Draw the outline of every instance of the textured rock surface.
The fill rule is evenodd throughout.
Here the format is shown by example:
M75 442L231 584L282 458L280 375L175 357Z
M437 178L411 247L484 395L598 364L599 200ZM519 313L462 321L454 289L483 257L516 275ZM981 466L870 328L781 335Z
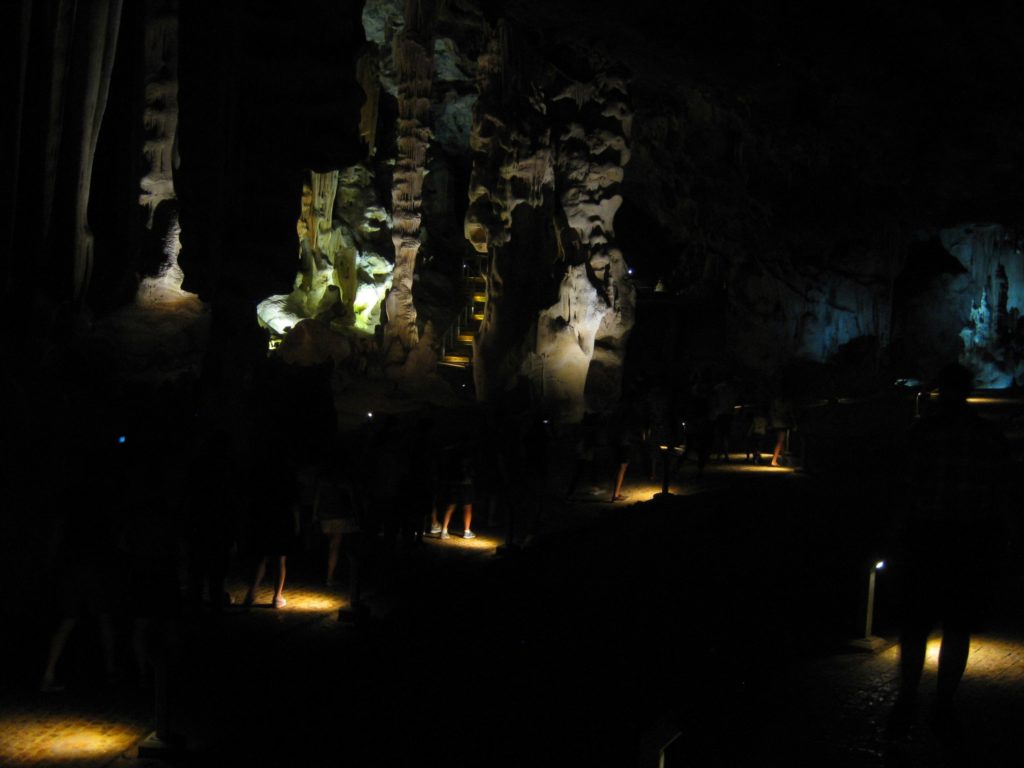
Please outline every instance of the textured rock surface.
M421 211L427 152L430 135L429 121L432 59L425 43L413 37L407 18L407 30L394 47L394 59L398 88L397 155L392 185L393 240L395 256L392 289L386 300L388 322L385 331L389 340L388 361L393 365L405 362L410 351L419 344L420 338L413 296L414 273L421 240ZM393 349L395 344L401 345L401 350Z
M146 5L145 44L144 50L146 77L144 89L144 109L143 118L146 135L143 151L146 168L140 183L139 203L148 210L147 226L152 228L156 211L160 204L175 199L173 173L175 149L174 145L178 118L178 17L177 0L150 0Z
M625 262L634 272L639 322L629 337L630 356L640 372L658 370L680 381L707 365L763 380L788 364L916 376L963 351L989 384L1018 377L1018 281L1012 246L961 233L946 248L967 271L918 271L913 250L970 222L990 222L1016 240L1024 198L1019 106L1012 96L1024 86L1024 61L1016 46L1024 21L1009 10L918 14L882 3L846 19L843 39L833 36L834 22L811 4L796 9L731 3L687 5L669 19L658 2L638 0L627 9L602 2L372 0L359 4L312 0L305 15L276 4L155 0L144 6L99 0L84 4L53 0L22 5L4 17L17 64L5 127L15 127L0 179L17 200L5 228L7 296L26 305L80 303L91 259L117 273L114 280L93 272L97 311L131 302L135 276L160 271L119 239L126 210L138 214L139 178L159 253L171 224L169 166L180 211L184 286L251 323L256 300L294 288L294 198L310 170L326 175L365 162L383 215L396 215L395 240L385 249L365 249L330 223L307 255L305 294L293 316L344 325L344 312L377 305L377 279L351 285L364 249L397 266L385 355L392 371L430 375L430 354L465 308L477 270L488 280L474 370L479 395L489 399L525 372L569 415L615 398L629 323ZM102 179L86 173L101 118L112 155L136 139L146 118L150 140L130 163L107 162ZM97 235L106 251L90 250L87 212ZM131 90L138 102L148 76L147 106L116 97ZM176 33L181 41L179 62L169 56ZM180 7L178 31L165 11ZM223 354L237 339L216 337ZM114 28L131 32L114 48Z
M1019 236L998 225L969 225L941 230L940 236L943 247L963 265L969 278L965 290L970 299L970 307L959 334L962 343L961 360L976 372L978 385L985 387L1005 387L1024 383L1024 325L1020 316L1024 310L1024 254Z
M381 321L381 305L392 283L392 264L380 253L386 247L390 232L390 217L377 203L371 172L363 164L324 173L311 172L309 184L304 185L296 229L298 237L299 268L291 294L272 296L260 302L256 311L262 325L281 337L298 326L301 320L314 318L341 335L359 333L372 335Z

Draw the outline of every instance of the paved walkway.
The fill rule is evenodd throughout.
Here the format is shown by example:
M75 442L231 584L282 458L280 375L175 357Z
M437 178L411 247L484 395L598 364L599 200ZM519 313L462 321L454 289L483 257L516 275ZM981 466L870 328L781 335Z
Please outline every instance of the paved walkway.
M171 695L172 728L187 739L189 764L370 765L636 765L640 745L659 723L682 734L666 751L666 765L819 765L860 767L887 765L1007 765L1021 753L1024 697L1024 621L1012 606L1003 612L1000 632L976 637L962 690L963 734L954 738L928 730L926 705L912 739L887 752L881 738L883 720L895 694L896 649L870 656L845 649L862 622L863 563L873 558L871 529L878 513L840 489L783 471L713 466L704 483L666 500L648 501L659 485L632 482L627 505L603 502L598 492L568 505L552 502L540 521L542 534L518 556L493 557L502 531L482 528L479 540L432 540L403 560L387 583L370 573L372 621L358 628L334 620L346 594L320 588L297 567L289 579L287 608L238 610L184 624ZM151 698L121 686L103 690L83 685L46 697L28 692L34 673L26 669L0 697L0 766L143 765L133 747L152 728ZM880 578L877 631L892 636L893 616ZM87 666L89 641L84 639L68 664ZM934 684L928 671L923 687L924 702ZM231 591L240 600L244 584L235 579Z

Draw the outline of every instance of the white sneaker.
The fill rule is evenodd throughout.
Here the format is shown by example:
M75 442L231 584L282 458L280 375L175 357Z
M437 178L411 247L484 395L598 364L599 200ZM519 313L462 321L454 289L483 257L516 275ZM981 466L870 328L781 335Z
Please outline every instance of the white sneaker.
M466 539L471 539L476 538L476 534L472 531L468 529L464 531L463 537Z
M440 524L432 524L430 531L431 535L438 535L442 533L442 529Z

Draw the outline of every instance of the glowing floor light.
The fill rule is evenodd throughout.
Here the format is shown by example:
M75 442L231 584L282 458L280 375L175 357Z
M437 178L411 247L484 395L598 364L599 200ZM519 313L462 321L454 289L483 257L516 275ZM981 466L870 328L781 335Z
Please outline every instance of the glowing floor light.
M115 720L108 715L102 718L83 713L52 714L20 711L15 715L0 716L0 765L36 766L68 764L104 764L131 748L144 734L146 729L142 724Z

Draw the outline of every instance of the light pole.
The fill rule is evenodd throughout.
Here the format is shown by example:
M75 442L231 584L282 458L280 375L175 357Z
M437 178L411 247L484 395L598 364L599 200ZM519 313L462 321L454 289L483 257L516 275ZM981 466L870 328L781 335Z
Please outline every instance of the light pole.
M875 652L884 648L887 644L886 640L873 634L873 616L877 573L885 567L885 560L878 560L869 571L867 602L865 620L865 637L852 641L851 645L860 649Z

